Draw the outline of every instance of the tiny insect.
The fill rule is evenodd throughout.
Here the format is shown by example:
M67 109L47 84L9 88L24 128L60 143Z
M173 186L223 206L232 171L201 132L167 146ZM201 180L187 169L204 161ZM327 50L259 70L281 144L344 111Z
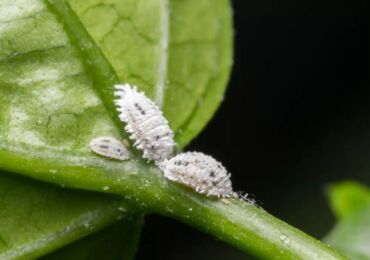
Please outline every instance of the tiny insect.
M112 137L99 137L94 139L90 142L90 146L91 150L97 154L114 159L121 160L127 160L129 157L129 153L126 147L118 140Z
M173 139L174 135L172 130L170 128L168 122L164 117L161 111L154 102L149 99L143 92L138 92L136 86L131 87L128 83L124 85L114 85L115 90L115 96L119 97L115 101L120 120L126 124L124 129L130 134L130 139L134 141L134 146L143 152L143 157L149 160L153 160L159 162L170 157L172 154L175 143Z
M230 179L230 175L220 162L217 161L212 157L199 152L184 152L168 160L163 161L158 165L163 172L166 178L192 188L199 193L206 194L207 196L224 197L232 197L234 194L232 188L232 184Z

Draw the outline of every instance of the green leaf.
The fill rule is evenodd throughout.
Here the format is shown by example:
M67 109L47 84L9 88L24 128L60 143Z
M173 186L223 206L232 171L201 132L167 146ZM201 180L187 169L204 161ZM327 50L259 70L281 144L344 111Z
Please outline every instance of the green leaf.
M171 0L149 0L145 1L127 0L112 0L108 1L96 0L81 1L77 0L68 0L73 9L79 16L84 25L113 66L121 82L131 82L137 84L152 98L163 107L164 112L176 134L179 145L183 147L200 132L212 116L222 100L232 63L232 22L229 0L189 0L185 1Z
M350 181L345 181L329 186L328 191L329 201L332 209L337 218L341 220L363 209L366 205L370 204L370 192L368 188L356 182Z
M366 187L358 183L352 181L348 181L332 185L329 193L332 207L339 219L339 221L325 239L325 241L344 254L352 259L356 260L369 259L370 255L370 190Z
M129 220L121 221L97 233L91 235L41 258L41 260L63 260L67 259L82 260L102 260L100 259L109 260L115 260L120 259L124 260L133 259L137 248L137 243L140 233L139 231L142 225L142 221L135 219Z
M339 221L326 238L325 240L335 248L352 259L370 259L370 250L369 246L370 242L370 190L365 186L353 181L346 181L329 186L329 198L332 209Z
M0 9L0 149L10 156L0 157L0 167L16 172L27 172L29 176L36 177L45 170L45 164L39 166L36 159L25 167L21 164L30 157L36 158L46 156L52 161L56 159L61 162L70 157L77 164L82 166L88 161L98 165L105 161L91 154L87 144L91 138L101 135L110 135L120 138L122 134L112 103L112 87L113 83L129 81L136 84L163 105L164 110L176 132L182 146L198 133L210 118L222 98L231 63L231 37L230 10L228 1L204 1L200 4L193 1L180 2L176 1L93 1L70 1L79 18L61 1L50 1L50 5L40 0L3 0ZM87 234L77 230L72 237L55 236L52 246L38 244L30 247L23 238L32 235L18 231L17 226L9 226L8 233L18 234L11 247L2 248L3 254L12 254L12 250L18 246L31 249L27 255L39 255ZM63 186L63 178L51 163L47 167L47 176ZM59 216L75 211L76 204L69 205L61 201ZM55 216L45 208L37 220L45 224ZM87 203L80 214L102 210L94 204ZM33 201L43 200L45 192L41 189L34 191ZM13 193L19 192L22 198L23 185L12 182ZM104 214L108 213L105 208L96 217L97 222L106 224ZM64 226L61 221L60 226L45 226L49 235ZM26 212L16 212L18 219L27 219ZM194 26L189 22L201 14L201 19ZM46 234L32 230L33 239ZM3 219L1 226L7 226L8 219ZM82 224L77 215L74 223ZM137 171L129 166L126 171ZM200 27L209 28L205 33ZM68 171L72 175L79 172ZM80 19L86 27L81 26Z
M351 217L346 218L338 223L328 235L325 239L325 241L340 252L347 256L351 259L356 260L365 260L370 258L370 215L370 203L366 207L352 215Z
M57 248L94 232L105 226L113 223L120 219L124 219L126 224L131 224L136 231L140 231L140 228L132 225L132 219L131 208L124 204L121 199L110 196L86 192L69 190L64 188L45 184L21 177L16 177L2 172L0 178L0 259L28 259L38 257ZM123 240L121 245L125 245L125 240Z
M153 1L143 4L137 1L110 1L109 4L95 1L79 1L80 6L71 1L74 7L80 14L98 45L90 37L76 15L63 1L51 1L47 7L42 0L27 1L28 8L24 8L24 1L3 1L2 6L3 15L2 36L0 41L1 93L1 147L5 150L31 149L38 147L92 156L88 150L88 142L93 136L105 134L120 137L122 133L114 124L116 120L112 99L112 84L120 80L140 83L140 87L157 100L163 99L163 108L175 130L180 130L179 138L188 141L199 129L184 130L174 126L184 124L188 127L198 120L188 118L190 114L196 114L197 106L201 105L202 113L211 114L213 109L206 107L202 95L208 91L208 82L222 75L225 80L215 80L223 87L212 91L211 96L217 96L218 100L211 100L211 107L215 108L221 100L230 66L231 40L230 7L227 0L205 1L201 4L191 1ZM117 12L123 12L104 38L99 36L102 30L99 20L106 25L105 17L111 15L112 8ZM198 129L207 122L204 114L197 124ZM99 50L99 45L112 64L108 62ZM141 82L135 81L133 75L139 78L149 78ZM195 25L192 20L201 14L201 18ZM158 72L158 66L164 68ZM123 54L117 59L118 53Z

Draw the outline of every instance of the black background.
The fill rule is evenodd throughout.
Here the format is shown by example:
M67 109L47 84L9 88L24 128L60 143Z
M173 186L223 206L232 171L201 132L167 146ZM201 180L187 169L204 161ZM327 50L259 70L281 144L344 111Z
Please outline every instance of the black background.
M262 207L274 215L318 238L324 236L334 223L334 218L328 206L325 191L328 184L340 180L354 179L370 185L370 136L369 17L368 0L327 1L291 0L241 0L233 2L235 18L235 65L224 103L207 127L186 150L198 150L213 155L232 172L233 187L252 195ZM248 259L245 255L221 242L174 221L157 216L148 216L146 222L137 259Z

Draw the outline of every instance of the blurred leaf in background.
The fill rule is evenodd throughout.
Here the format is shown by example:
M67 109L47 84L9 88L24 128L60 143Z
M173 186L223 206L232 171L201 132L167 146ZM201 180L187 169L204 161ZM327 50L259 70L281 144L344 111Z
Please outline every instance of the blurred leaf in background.
M370 190L366 187L358 183L352 181L340 182L329 187L329 198L332 209L335 215L338 219L338 222L330 233L326 236L325 241L344 254L354 260L361 260L370 259Z

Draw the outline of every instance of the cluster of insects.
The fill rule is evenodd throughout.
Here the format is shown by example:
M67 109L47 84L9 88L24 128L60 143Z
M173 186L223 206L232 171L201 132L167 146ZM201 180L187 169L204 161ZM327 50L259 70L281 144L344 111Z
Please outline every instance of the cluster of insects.
M232 189L230 175L220 162L209 156L199 152L187 152L181 153L173 157L172 155L175 146L174 135L167 120L158 106L143 93L138 91L136 86L124 85L114 85L116 98L114 102L119 113L119 118L125 125L124 130L129 133L129 138L133 141L133 145L143 153L143 158L154 161L162 171L166 178L189 187L193 189L197 192L209 196L227 198L235 195ZM129 159L129 152L126 146L114 137L99 137L91 141L90 147L93 152L106 157L119 160L125 160Z

